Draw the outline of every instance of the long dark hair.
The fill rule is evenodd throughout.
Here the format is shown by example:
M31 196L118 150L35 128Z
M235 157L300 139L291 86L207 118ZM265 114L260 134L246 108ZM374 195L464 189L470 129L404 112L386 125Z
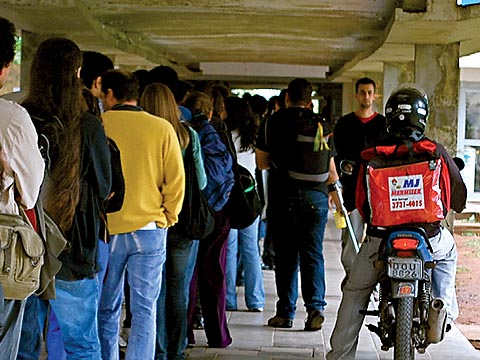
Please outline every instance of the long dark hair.
M49 180L52 191L48 191L44 196L44 207L57 222L64 231L68 230L71 226L80 194L81 128L81 118L86 109L85 101L82 96L81 83L78 77L78 71L81 66L82 58L79 47L72 41L65 38L50 38L40 44L32 64L29 93L23 105L30 111L33 119L36 115L43 120L45 132L49 135L50 146L54 149L50 167Z
M0 70L7 66L13 61L15 53L16 37L16 32L14 24L8 20L4 18L0 17Z
M225 101L225 106L227 117L225 121L229 130L231 131L238 130L240 134L240 151L246 151L255 147L255 142L257 130L257 121L249 103L246 99L233 96L229 96Z

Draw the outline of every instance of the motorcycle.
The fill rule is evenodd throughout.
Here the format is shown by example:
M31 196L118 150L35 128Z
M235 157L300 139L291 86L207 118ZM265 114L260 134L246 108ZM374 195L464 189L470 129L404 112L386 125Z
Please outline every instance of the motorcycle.
M368 310L361 312L365 315L379 316L378 325L367 324L368 329L378 335L382 344L381 349L386 351L394 346L394 360L410 360L415 358L415 349L422 355L430 344L438 343L443 340L446 329L446 322L447 316L445 302L439 298L431 299L431 273L435 265L431 255L432 250L425 232L422 228L414 226L404 226L396 228L392 228L384 238L380 258L375 262L375 266L379 272L379 301L377 310Z
M404 225L389 228L383 237L378 260L374 264L379 276L378 308L374 310L365 310L360 312L365 316L375 316L379 318L377 325L368 323L367 328L372 332L378 335L382 344L381 349L387 351L394 347L394 360L411 360L415 358L415 350L423 354L429 345L442 341L447 330L447 321L446 304L442 298L431 298L431 276L435 263L431 255L432 249L424 229L418 226ZM340 164L341 172L346 175L351 175L355 163L344 159ZM349 231L353 242L357 244L353 231ZM457 166L461 169L463 160L459 159ZM341 200L341 189L337 187L337 192ZM342 210L346 215L346 210L342 206Z

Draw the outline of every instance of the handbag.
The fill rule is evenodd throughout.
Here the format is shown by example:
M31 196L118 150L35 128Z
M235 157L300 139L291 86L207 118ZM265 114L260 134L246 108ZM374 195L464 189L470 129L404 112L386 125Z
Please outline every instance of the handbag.
M193 152L192 137L190 136L190 141L186 149L184 158L185 178L185 194L183 203L178 222L172 229L178 231L190 239L195 240L200 240L206 237L213 231L214 225L214 219L213 212L202 192L199 187L198 182ZM188 130L190 134L190 128Z
M21 215L11 214L0 214L0 283L3 289L5 299L24 300L38 289L40 282L40 275L44 261L44 256L45 250L43 241L39 234L35 231L20 205L19 207Z

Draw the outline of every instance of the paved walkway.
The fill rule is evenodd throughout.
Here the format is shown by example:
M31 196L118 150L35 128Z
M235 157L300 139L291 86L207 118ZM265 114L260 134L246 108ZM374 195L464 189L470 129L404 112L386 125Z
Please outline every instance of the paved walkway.
M266 326L268 318L274 315L276 297L273 271L264 271L266 298L266 304L264 313L251 313L244 310L228 313L228 322L233 342L231 346L225 349L211 349L206 346L206 340L203 331L195 331L196 345L187 350L187 358L192 359L211 360L240 360L255 359L290 360L312 358L324 359L326 352L330 349L329 338L335 323L336 313L341 297L339 285L343 277L343 270L340 263L340 240L339 232L330 218L325 238L324 247L326 266L327 290L327 308L325 312L326 318L323 329L317 332L303 332L303 323L306 315L300 295L297 307L297 316L292 329L276 329ZM454 359L469 360L480 359L480 351L475 350L469 342L455 326L441 343L429 347L426 354L421 355L417 354L417 359L447 360ZM384 360L393 358L392 350L385 352L380 349L380 343L377 336L371 333L364 326L361 331L356 360ZM245 305L243 294L243 288L238 288L238 302L240 310ZM367 316L367 321L376 323L376 318Z

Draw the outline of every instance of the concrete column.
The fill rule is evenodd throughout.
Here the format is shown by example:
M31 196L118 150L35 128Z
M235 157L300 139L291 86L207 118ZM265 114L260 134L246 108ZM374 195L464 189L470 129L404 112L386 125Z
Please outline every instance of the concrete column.
M458 63L459 55L459 43L452 43L447 45L415 45L415 82L425 90L429 98L430 104L430 114L426 132L427 136L443 144L450 153L455 156L457 145L458 109L460 78L460 71Z
M383 110L385 107L385 105L390 95L395 88L399 85L405 83L413 83L415 79L414 78L414 70L415 68L413 60L412 62L384 62L383 85Z
M20 77L19 81L20 91L18 92L10 93L3 96L4 98L15 102L20 103L25 99L28 94L28 91L30 83L30 71L32 63L38 47L42 41L50 36L45 34L41 35L22 30L21 35L22 40L21 47L21 58L19 76Z
M341 85L343 86L342 93L342 113L343 115L351 112L355 110L356 104L354 101L355 87L355 82L345 82Z
M415 75L416 83L426 91L430 101L430 115L426 132L427 136L443 144L453 157L456 153L457 146L458 110L460 81L459 56L459 43L453 43L446 45L416 45L415 50ZM452 234L454 219L453 211L450 211L446 219L442 222Z
M28 94L28 91L30 83L30 71L32 63L39 45L44 40L50 37L49 35L33 33L23 30L21 34L22 40L21 55L22 55L21 59L20 86L22 94Z

